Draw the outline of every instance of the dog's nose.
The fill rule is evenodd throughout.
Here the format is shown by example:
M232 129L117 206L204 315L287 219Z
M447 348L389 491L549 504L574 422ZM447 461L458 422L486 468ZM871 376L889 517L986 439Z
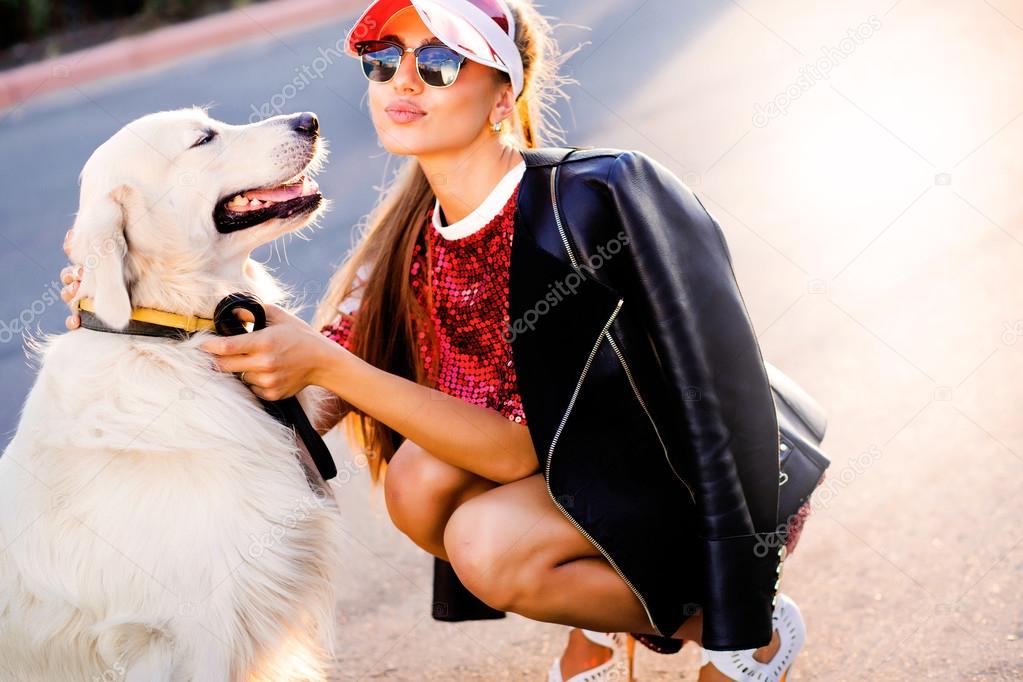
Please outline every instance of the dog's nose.
M294 116L292 120L293 128L298 133L312 137L317 136L319 131L319 124L317 116L311 112L303 112Z

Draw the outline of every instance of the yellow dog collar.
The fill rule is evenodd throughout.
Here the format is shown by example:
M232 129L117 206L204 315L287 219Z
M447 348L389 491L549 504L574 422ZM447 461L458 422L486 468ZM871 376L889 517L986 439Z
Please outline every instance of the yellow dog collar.
M215 331L215 325L214 320L195 316L187 316L151 308L136 307L132 309L131 320L168 327L178 328L190 333L198 331ZM78 300L78 310L84 310L95 314L94 302L87 297Z

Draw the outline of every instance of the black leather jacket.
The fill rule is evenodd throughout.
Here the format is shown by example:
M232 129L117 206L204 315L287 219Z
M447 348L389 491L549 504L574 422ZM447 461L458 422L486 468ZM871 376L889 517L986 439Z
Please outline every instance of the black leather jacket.
M640 599L661 635L672 635L687 615L703 610L703 647L714 650L749 649L770 643L780 557L778 540L779 435L774 405L760 350L732 269L731 259L721 228L690 189L669 170L639 151L578 147L564 160L568 148L523 149L527 166L519 187L509 279L509 334L524 412L552 499L562 511L600 550Z

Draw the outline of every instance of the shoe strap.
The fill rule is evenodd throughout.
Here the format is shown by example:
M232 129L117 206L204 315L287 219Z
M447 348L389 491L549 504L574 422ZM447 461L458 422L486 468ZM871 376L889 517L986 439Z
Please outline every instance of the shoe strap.
M616 648L616 643L610 633L601 632L583 629L580 628L584 636L591 641L597 644L613 650Z
M756 648L724 651L708 650L701 647L700 667L711 662L719 672L730 679L739 681L751 677L768 682L776 682L792 665L794 661L790 661L784 670L775 670L775 659L765 663L752 658ZM778 630L782 638L782 648L775 654L775 658L783 656L787 645L792 649L793 656L798 653L805 643L805 625L797 606L787 595L779 593L779 603L776 604L772 620L774 630ZM780 619L784 612L784 622Z
M560 668L561 658L559 655L553 662L548 671L548 675L547 682L564 682Z

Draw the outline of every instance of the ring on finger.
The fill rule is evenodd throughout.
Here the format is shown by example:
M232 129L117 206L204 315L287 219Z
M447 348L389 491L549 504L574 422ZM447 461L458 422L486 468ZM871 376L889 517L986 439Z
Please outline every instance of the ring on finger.
M239 378L243 383L247 383L245 380L245 371L242 371L239 376Z

